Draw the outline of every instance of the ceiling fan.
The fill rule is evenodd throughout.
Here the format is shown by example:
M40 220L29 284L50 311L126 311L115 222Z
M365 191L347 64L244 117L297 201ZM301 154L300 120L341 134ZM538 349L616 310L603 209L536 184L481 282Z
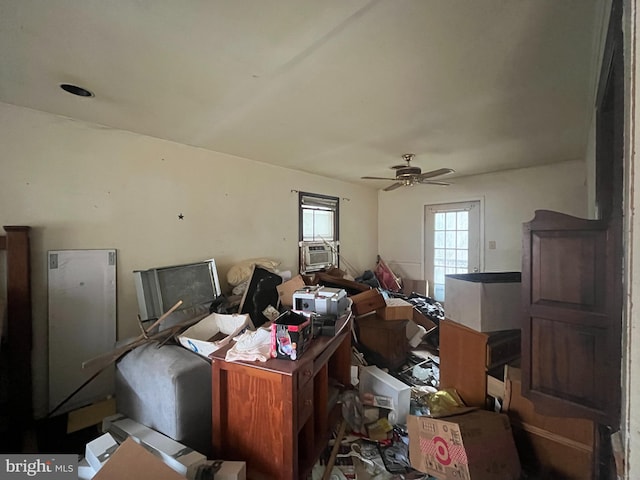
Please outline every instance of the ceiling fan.
M402 157L407 165L396 165L389 168L396 171L395 178L391 178L368 176L361 177L362 179L383 180L388 180L396 182L383 189L385 191L390 191L403 186L412 186L416 184L426 184L446 186L451 183L433 180L433 178L452 173L455 171L449 168L443 168L422 173L420 168L411 165L411 162L415 156L414 154L404 154Z

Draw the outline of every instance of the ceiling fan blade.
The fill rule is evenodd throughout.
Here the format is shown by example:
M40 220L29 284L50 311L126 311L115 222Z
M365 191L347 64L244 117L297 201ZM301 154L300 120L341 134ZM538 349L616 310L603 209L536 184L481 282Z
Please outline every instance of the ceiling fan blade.
M397 182L383 189L383 191L391 191L396 189L404 185L404 183L402 182Z
M367 176L364 176L360 178L362 179L381 180L388 180L393 181L397 179L393 178L383 177Z
M420 179L417 181L421 184L437 185L444 186L448 186L452 184L448 182L447 182L431 180L424 180Z
M420 179L420 180L432 178L456 172L452 169L448 168L442 168L440 169L434 170L427 172L425 172L419 175Z

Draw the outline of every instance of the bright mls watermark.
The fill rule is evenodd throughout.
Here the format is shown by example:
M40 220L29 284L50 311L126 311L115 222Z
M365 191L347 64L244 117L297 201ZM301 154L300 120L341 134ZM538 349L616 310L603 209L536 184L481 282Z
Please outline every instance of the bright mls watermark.
M67 480L77 480L77 474L78 456L73 454L0 454L0 480L26 480L30 479Z

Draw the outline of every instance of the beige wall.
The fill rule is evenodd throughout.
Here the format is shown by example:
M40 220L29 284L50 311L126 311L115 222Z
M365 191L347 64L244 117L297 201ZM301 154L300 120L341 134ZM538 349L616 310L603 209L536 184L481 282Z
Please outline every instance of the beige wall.
M424 205L476 200L481 200L481 223L484 227L484 242L481 237L482 271L521 271L522 223L532 220L536 209L554 210L583 218L587 213L587 194L585 161L570 161L547 166L514 170L462 178L453 180L454 184L448 187L420 186L379 193L379 253L391 266L395 265L409 277L423 279L424 243ZM489 250L485 246L492 240L496 242L496 249Z
M117 249L118 337L123 338L137 334L137 306L131 271L138 269L215 258L222 282L232 263L245 259L265 256L281 262L279 270L297 270L298 212L298 190L341 197L341 251L345 259L360 272L374 265L377 252L377 191L367 188L210 151L116 130L0 103L0 144L2 148L0 183L0 221L2 225L32 225L32 244L34 316L34 375L37 416L45 414L47 340L46 251L62 249Z

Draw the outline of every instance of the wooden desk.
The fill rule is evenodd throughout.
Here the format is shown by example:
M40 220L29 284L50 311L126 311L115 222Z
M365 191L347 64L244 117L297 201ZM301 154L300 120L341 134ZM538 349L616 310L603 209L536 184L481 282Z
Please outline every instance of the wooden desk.
M212 353L212 442L215 458L246 461L248 479L306 479L329 439L331 431L341 416L341 407L337 402L340 386L350 386L351 342L351 315L342 319L343 323L335 337L320 337L314 340L297 361L274 359L264 362L226 362L225 357L230 345Z

